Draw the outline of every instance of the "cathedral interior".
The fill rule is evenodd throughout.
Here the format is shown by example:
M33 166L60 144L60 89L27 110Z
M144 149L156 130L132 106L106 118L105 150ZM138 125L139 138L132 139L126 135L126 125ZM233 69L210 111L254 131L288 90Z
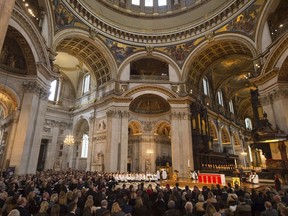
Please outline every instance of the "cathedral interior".
M155 172L160 169L178 170L180 177L186 177L189 170L228 172L239 168L281 173L287 173L288 165L287 155L288 137L288 1L283 0L83 0L10 0L0 2L0 52L0 171L12 169L18 174L34 173L38 170L76 170L118 172Z

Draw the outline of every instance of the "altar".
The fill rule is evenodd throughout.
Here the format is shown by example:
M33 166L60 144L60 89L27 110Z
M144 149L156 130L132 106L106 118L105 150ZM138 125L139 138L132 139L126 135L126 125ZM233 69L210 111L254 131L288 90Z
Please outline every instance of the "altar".
M214 184L218 184L225 185L225 175L223 174L207 173L199 173L198 176L198 182L201 183Z

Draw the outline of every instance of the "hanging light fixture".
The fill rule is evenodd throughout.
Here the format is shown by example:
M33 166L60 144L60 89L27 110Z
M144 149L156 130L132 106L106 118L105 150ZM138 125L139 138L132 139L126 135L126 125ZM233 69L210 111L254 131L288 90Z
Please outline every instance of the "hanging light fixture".
M69 134L65 137L64 142L64 144L69 146L74 144L75 142L73 135Z

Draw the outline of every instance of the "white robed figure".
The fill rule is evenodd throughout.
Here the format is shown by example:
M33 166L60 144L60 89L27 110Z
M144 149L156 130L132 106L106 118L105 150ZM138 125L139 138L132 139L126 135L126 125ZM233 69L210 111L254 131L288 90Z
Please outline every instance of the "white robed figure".
M165 180L167 179L167 174L166 170L163 170L162 173L162 179Z
M198 173L194 170L195 171L191 170L190 172L190 176L192 180L198 180Z
M160 179L160 171L158 169L156 173L157 177L158 182Z

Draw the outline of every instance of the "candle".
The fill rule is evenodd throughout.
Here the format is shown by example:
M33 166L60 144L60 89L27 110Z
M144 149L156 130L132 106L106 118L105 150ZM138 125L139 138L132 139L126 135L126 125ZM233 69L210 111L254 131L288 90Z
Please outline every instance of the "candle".
M188 158L188 167L190 167L190 160Z

